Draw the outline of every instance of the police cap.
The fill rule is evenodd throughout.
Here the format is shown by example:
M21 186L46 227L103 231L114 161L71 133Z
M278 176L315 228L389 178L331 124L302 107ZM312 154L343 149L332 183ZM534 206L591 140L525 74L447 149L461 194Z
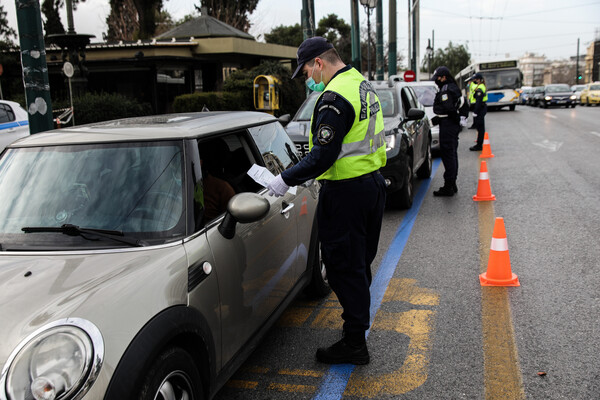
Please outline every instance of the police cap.
M471 79L473 80L476 79L481 79L479 80L483 79L483 78L482 74L479 73L475 73L472 77Z
M320 55L326 51L333 48L333 45L329 42L325 38L316 36L305 40L299 47L297 51L297 60L298 66L292 76L292 79L296 77L301 70L305 63L310 61L316 57Z
M451 77L451 74L449 70L446 66L441 66L437 68L436 69L433 74L432 79L433 80L435 81L438 77L446 76L447 77Z

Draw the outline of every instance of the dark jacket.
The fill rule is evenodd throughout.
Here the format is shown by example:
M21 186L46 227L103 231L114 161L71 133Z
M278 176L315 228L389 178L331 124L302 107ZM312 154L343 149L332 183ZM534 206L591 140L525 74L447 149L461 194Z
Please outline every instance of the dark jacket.
M433 111L439 118L440 123L447 121L454 123L458 125L460 121L459 112L461 93L457 85L452 80L442 86L436 96L433 105Z

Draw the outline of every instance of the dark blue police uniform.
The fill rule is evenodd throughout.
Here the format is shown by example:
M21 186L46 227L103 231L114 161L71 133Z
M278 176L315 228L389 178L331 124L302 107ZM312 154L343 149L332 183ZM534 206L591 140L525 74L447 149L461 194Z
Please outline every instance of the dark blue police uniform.
M326 267L329 283L343 308L344 336L359 343L364 343L365 339L364 332L370 328L370 301L371 265L376 255L385 203L385 183L383 177L377 171L354 178L331 181L322 180L317 211L317 221L323 261ZM352 127L355 119L355 111L351 104L337 93L326 90L315 105L311 129L313 133L313 146L310 152L295 166L283 172L281 176L286 184L293 186L318 177L330 168L337 159L341 150L344 137ZM346 66L338 71L332 79L339 74L349 70L352 66ZM319 127L327 127L327 131L321 132Z
M439 124L440 150L442 161L445 169L443 177L446 185L450 185L455 186L458 170L458 160L457 151L460 128L460 118L457 107L461 94L457 85L451 80L440 88L440 90L436 95L433 106L433 111L438 117Z

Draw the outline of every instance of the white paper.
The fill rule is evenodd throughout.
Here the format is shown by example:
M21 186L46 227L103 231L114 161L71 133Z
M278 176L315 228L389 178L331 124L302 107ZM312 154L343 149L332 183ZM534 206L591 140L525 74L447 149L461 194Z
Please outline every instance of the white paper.
M268 185L275 177L269 170L264 167L253 164L247 172L248 175L260 185L266 188ZM288 192L295 195L297 191L297 186L288 188Z

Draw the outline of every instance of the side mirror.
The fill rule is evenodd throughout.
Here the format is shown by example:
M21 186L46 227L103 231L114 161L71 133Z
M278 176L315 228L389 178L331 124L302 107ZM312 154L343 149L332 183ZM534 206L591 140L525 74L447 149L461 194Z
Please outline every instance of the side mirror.
M284 114L278 118L278 120L281 124L285 126L286 125L290 122L291 119L291 115L289 114Z
M412 108L408 111L407 118L406 118L408 121L419 120L425 117L425 111L416 108Z
M265 217L270 209L270 204L268 200L258 194L252 193L239 193L230 199L227 206L227 211L223 220L218 228L219 232L227 239L232 239L235 235L237 223L246 223L255 222Z

